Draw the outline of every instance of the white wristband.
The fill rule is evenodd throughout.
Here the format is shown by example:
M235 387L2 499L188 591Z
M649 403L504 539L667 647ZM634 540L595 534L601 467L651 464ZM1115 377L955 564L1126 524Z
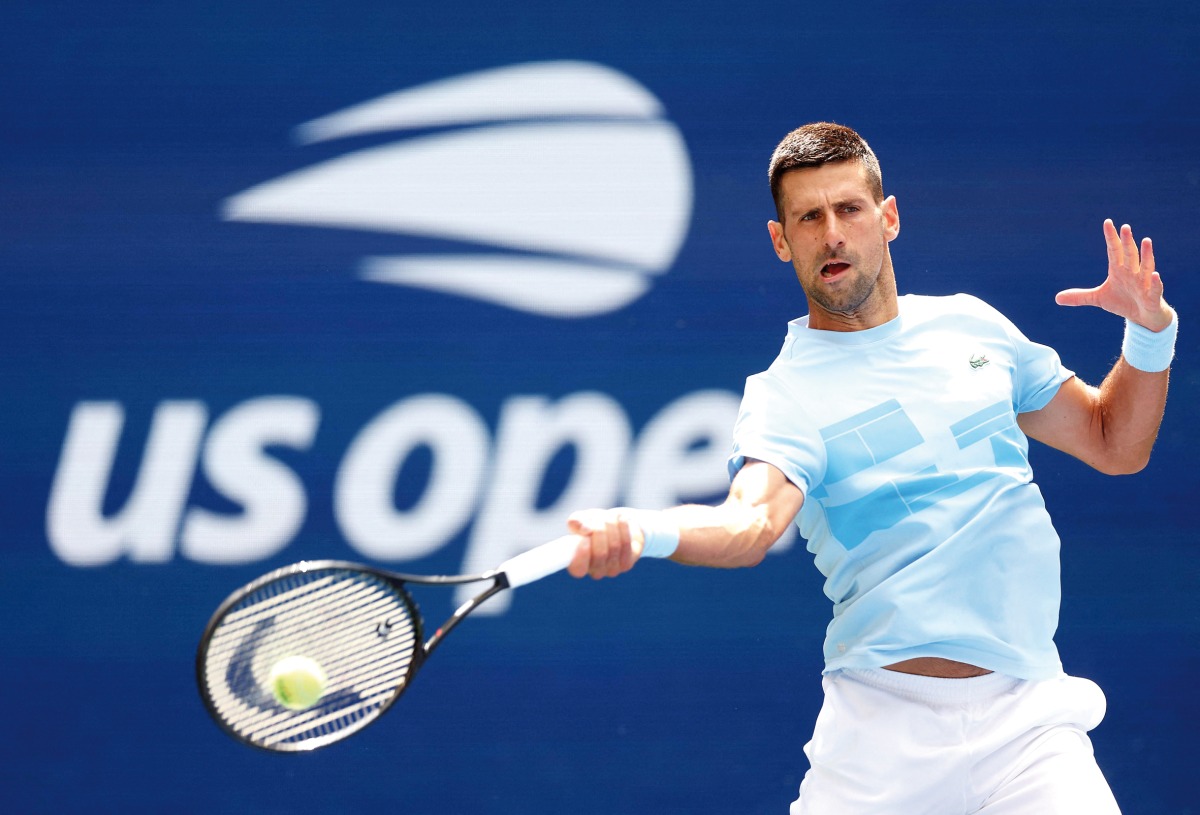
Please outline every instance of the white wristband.
M1177 332L1178 318L1174 312L1171 323L1161 331L1155 332L1126 319L1124 338L1122 346L1122 354L1129 365L1136 369L1147 372L1160 372L1169 368L1174 356L1174 350Z
M646 510L626 510L626 517L630 523L641 529L644 541L641 557L666 558L673 554L678 546L680 537L680 530L677 524L671 521L663 512Z

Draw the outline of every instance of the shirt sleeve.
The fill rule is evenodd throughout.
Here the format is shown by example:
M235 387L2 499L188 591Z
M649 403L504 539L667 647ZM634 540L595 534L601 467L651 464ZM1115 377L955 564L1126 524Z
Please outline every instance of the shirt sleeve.
M770 371L749 377L733 433L733 448L728 463L728 470L731 480L744 465L747 458L771 463L807 495L813 484L819 484L824 475L826 458L824 446L814 424L795 398L788 393L786 385Z
M1014 375L1014 408L1018 414L1039 410L1052 400L1062 383L1074 376L1074 372L1063 366L1057 352L1048 346L1031 341L1013 324L1006 320L1011 337L1017 352L1016 357L1017 363Z

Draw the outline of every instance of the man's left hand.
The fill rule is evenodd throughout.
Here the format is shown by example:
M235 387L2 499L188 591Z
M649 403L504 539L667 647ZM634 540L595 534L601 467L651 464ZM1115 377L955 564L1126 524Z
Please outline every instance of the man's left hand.
M1139 246L1129 225L1122 226L1119 232L1110 218L1103 225L1109 264L1107 279L1099 286L1091 289L1068 289L1057 294L1056 303L1066 306L1095 306L1156 332L1163 330L1171 323L1173 313L1163 298L1163 284L1155 266L1152 243L1149 238L1143 238Z

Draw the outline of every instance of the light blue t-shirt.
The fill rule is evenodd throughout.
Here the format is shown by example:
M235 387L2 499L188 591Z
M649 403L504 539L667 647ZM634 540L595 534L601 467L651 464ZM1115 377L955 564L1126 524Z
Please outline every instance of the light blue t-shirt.
M1028 463L1028 441L1015 422L1017 414L1043 408L1072 374L1050 348L1031 342L1001 313L972 296L901 296L897 319L856 333L809 330L806 317L792 322L780 354L767 371L749 378L734 434L731 476L751 457L775 465L806 494L797 522L834 605L825 643L826 670L879 667L915 657L943 657L1026 679L1050 678L1062 672L1054 637L1060 608L1059 541Z

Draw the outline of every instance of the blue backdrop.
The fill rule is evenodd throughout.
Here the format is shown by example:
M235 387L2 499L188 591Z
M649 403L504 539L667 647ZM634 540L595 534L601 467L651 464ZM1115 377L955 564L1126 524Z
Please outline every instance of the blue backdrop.
M1137 477L1107 478L1042 447L1033 464L1064 542L1064 602L1059 642L1068 671L1096 679L1109 695L1109 716L1093 736L1099 758L1126 813L1194 813L1193 750L1200 668L1193 312L1200 162L1200 8L1193 4L1044 3L668 4L277 2L65 3L13 4L0 27L0 462L0 645L8 710L0 727L0 796L7 811L546 813L784 813L806 767L802 749L819 706L820 641L830 610L804 545L782 545L760 568L728 574L649 562L619 581L543 580L459 628L392 713L351 741L311 755L280 758L234 744L206 717L193 686L192 653L208 614L231 589L269 568L306 557L339 557L428 573L486 566L557 532L570 509L621 501L648 507L720 495L730 426L744 378L768 364L804 298L768 242L767 157L788 129L821 118L852 124L873 143L904 226L892 249L902 292L979 294L1094 383L1118 354L1121 324L1103 312L1056 307L1054 293L1104 277L1103 218L1153 236L1168 295L1184 319L1166 421L1151 466ZM437 589L418 598L431 618L449 614L455 598Z

